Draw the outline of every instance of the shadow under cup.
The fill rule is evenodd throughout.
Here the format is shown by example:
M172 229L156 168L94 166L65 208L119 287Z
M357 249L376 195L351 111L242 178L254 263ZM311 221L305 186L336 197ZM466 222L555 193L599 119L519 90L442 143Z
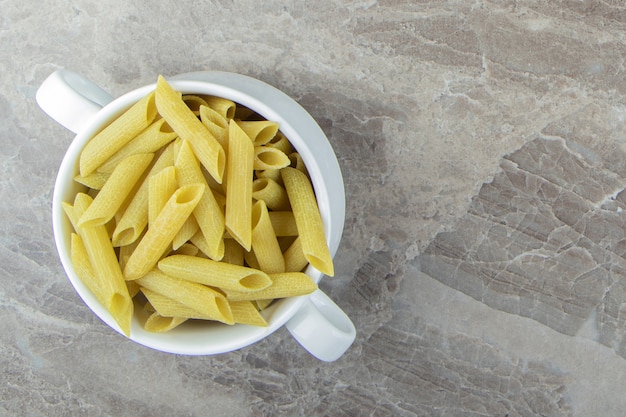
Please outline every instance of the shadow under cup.
M343 181L336 157L326 137L318 125L302 107L279 90L257 80L231 73L200 73L186 74L168 79L171 86L184 94L204 94L227 98L254 111L266 119L278 122L281 130L301 156L308 169L318 202L331 255L335 256L341 237L345 215L345 196ZM189 321L165 333L153 333L145 331L142 325L147 316L142 307L135 305L135 315L132 322L130 339L140 344L160 351L189 355L205 355L222 353L238 349L251 344L267 336L285 324L300 309L307 296L279 299L262 313L269 327L259 327L239 324L231 326L214 322ZM78 164L80 154L89 139L136 102L155 88L153 84L132 91L114 100L102 108L73 140L61 164L54 188L52 212L55 241L61 261L69 279L81 298L96 315L116 331L122 333L116 322L77 276L70 260L70 237L73 229L62 208L62 202L72 202L77 193L86 190L83 186L75 182L74 177L79 173ZM305 271L317 284L323 274L309 265Z

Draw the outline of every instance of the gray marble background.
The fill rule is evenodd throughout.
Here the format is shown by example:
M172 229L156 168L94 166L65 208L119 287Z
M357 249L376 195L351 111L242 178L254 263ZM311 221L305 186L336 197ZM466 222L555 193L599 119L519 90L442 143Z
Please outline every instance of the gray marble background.
M622 416L626 414L626 122L626 8L621 0L497 1L241 1L3 0L0 18L0 327L0 415L15 416L542 416ZM41 113L34 100L36 89L48 74L61 66L79 72L116 96L164 76L201 69L241 72L277 86L300 102L321 125L335 149L345 177L347 209L344 237L336 259L336 276L321 285L352 318L359 332L354 346L332 365L317 361L298 346L284 328L259 343L236 352L210 357L185 357L156 352L125 340L94 317L73 291L58 261L51 233L50 202L55 173L72 135Z

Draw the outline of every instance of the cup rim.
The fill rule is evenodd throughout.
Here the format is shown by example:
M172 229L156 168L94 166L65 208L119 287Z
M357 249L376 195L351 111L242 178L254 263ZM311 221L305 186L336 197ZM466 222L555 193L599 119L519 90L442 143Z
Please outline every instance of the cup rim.
M281 130L300 154L310 173L325 227L325 233L332 257L337 251L345 219L345 195L343 180L336 156L325 134L308 112L293 99L274 87L259 80L236 73L208 71L201 71L168 78L168 82L176 89L187 94L209 94L224 97L250 108L269 120L278 121ZM280 300L267 309L268 328L238 324L234 326L209 323L186 323L166 333L155 334L144 330L137 317L137 307L132 321L130 339L139 344L164 352L187 355L208 355L222 353L245 347L258 341L269 335L285 324L301 306L307 295ZM110 327L119 333L123 333L113 318L76 275L69 256L69 239L72 228L62 209L62 202L71 201L81 187L73 179L78 171L78 157L89 139L100 129L137 101L155 88L156 82L128 92L113 100L99 111L73 139L60 165L55 182L52 201L52 218L54 238L58 254L67 276L75 290L87 306ZM324 275L310 265L304 270L317 284ZM212 337L199 337L197 326L210 327L213 331L206 333Z

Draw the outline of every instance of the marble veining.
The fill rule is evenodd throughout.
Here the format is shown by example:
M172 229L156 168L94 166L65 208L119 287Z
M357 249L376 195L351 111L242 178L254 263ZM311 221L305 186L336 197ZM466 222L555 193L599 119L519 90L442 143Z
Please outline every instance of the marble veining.
M392 416L624 416L626 376L626 123L626 8L621 0L497 1L386 0L297 2L293 1L162 1L157 6L138 1L6 0L0 22L0 209L0 416L16 416ZM58 261L49 218L54 175L73 136L42 113L34 101L37 86L60 66L79 72L116 96L165 76L200 70L234 71L258 78L283 90L306 108L325 131L337 155L343 173L347 197L346 225L335 261L336 277L322 280L321 287L349 314L358 329L357 341L343 357L331 364L319 362L302 350L284 328L255 345L231 353L207 357L186 357L155 352L124 339L95 318L71 288Z

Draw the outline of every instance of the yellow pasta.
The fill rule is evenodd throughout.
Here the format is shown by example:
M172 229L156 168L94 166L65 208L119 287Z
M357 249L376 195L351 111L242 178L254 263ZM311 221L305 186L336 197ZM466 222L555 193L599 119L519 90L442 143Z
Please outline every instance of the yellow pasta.
M128 156L140 153L153 153L162 148L175 139L177 135L165 121L161 118L154 122L127 144L118 151L97 169L97 172L104 173L111 173L117 165Z
M283 254L285 262L285 270L288 272L297 272L301 271L308 265L308 261L303 252L300 238L298 236L293 242L287 249Z
M290 166L302 172L303 174L308 175L308 172L304 163L304 162L298 152L293 152L288 155L288 157L291 163Z
M199 183L179 188L171 197L147 231L126 263L124 270L124 275L127 280L133 280L141 277L153 268L170 245L177 233L198 203L204 191L205 187Z
M126 158L117 166L92 203L80 219L79 226L88 226L103 225L113 218L131 192L137 182L144 173L153 158L154 154L137 154Z
M267 322L259 312L255 305L249 301L232 301L234 302L229 302L233 317L235 323L246 324L257 326L265 327L269 326Z
M148 181L148 224L150 225L154 222L164 206L176 190L177 189L176 172L175 168L173 166L169 166L151 176Z
M110 173L106 173L96 171L84 177L79 175L74 177L75 181L88 187L95 190L100 190L104 185L110 176Z
M277 182L269 178L257 178L253 183L252 197L256 200L261 200L265 202L268 208L272 210L289 210L290 208L289 198L284 188Z
M252 208L252 247L258 263L261 270L267 273L276 273L285 272L285 264L282 253L275 234L268 212L267 207L261 199L255 203Z
M224 118L228 120L233 119L235 116L236 106L234 102L230 100L221 97L211 96L202 96L208 106L219 114Z
M295 296L310 294L318 288L314 281L307 275L301 272L287 272L278 274L269 274L272 281L272 285L264 289L253 292L245 292L223 289L229 302L236 301L247 301L261 299L276 299Z
M193 214L198 225L204 236L207 246L208 256L215 260L219 260L223 257L224 253L223 237L225 228L225 221L224 214L217 202L212 191L208 186L203 175L190 145L187 141L183 141L175 162L176 172L180 185L184 185L196 183L205 185L206 189L194 211Z
M279 131L275 137L269 142L265 146L274 148L278 149L284 153L284 154L288 155L293 152L293 148L291 144L287 138Z
M240 119L237 123L253 142L255 146L263 145L271 141L277 134L279 127L278 123L271 121L264 120L258 121L241 121Z
M224 248L225 246L224 255L222 262L230 264L242 266L244 265L244 249L233 239L224 239Z
M71 233L70 254L72 264L77 275L90 291L98 300L101 304L106 305L111 303L104 291L103 286L96 274L94 270L82 240L76 233Z
M118 247L130 244L136 241L145 229L148 223L149 209L149 179L154 175L174 163L173 145L169 145L163 150L145 178L122 215L117 221L116 227L112 236L113 246Z
M251 216L253 171L252 167L254 155L254 149L249 137L238 127L237 123L231 120L229 127L229 147L227 169L225 224L226 228L232 237L248 252L251 248Z
M334 268L332 260L325 238L324 227L312 186L305 174L297 169L288 167L280 171L287 191L298 229L304 255L311 265L323 273L330 276L334 276Z
M275 232L276 236L282 237L298 236L298 231L293 212L289 211L270 211L269 215L272 226Z
M182 139L188 141L193 149L196 156L214 179L221 184L226 160L224 151L220 144L187 106L161 75L159 77L157 83L155 98L156 105L159 112L166 121Z
M144 287L140 287L142 292L149 302L151 307L160 315L164 317L177 317L189 319L198 319L211 320L212 316L208 315L204 312L199 311L178 301Z
M116 321L126 336L130 336L130 325L133 312L133 303L131 299L114 250L104 225L83 227L78 226L79 219L93 201L90 197L83 193L78 193L74 201L74 206L63 202L63 207L75 230L80 237L93 271L94 285L86 285L90 288L97 288L100 294L94 294ZM87 264L84 259L79 262L83 267Z
M273 284L267 274L262 271L241 266L224 263L202 258L182 255L172 255L164 258L158 262L158 269L171 276L206 285L222 289L230 289L240 291L254 292L265 288Z
M199 111L200 119L204 125L218 141L222 146L225 152L228 152L228 120L211 108L207 106L201 106Z
M137 283L142 287L176 301L192 309L197 311L205 317L210 317L214 320L229 324L234 324L234 320L231 312L229 303L221 293L203 285L181 279L171 277L157 270L152 270L137 280Z
M181 228L178 232L173 240L172 245L173 250L177 250L185 244L196 234L199 229L199 226L194 216L189 216Z
M145 330L155 333L163 333L173 329L188 320L187 319L178 317L164 317L155 312L150 315L146 321L144 325Z
M255 146L254 151L254 161L253 166L254 170L263 170L280 169L290 165L291 162L288 156L286 155L280 150L276 148L264 146Z
M279 169L271 169L267 170L256 170L255 173L256 179L270 179L274 181L279 184L282 184L282 180L281 176L280 171Z
M141 132L150 125L157 115L157 110L155 106L155 94L151 93L136 103L89 141L83 150L80 156L79 165L80 175L84 177L95 171L100 165L106 161Z
M182 99L185 104L196 116L200 116L200 108L204 106L205 108L208 104L202 97L195 95L190 94L182 95Z

